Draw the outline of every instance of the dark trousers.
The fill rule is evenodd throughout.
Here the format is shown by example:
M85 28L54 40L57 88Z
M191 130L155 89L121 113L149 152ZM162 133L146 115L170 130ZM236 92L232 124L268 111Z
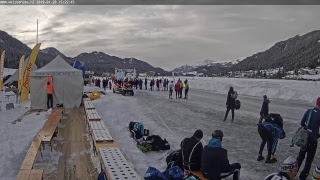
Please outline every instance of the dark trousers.
M230 110L231 110L232 114L232 119L234 119L234 108L230 108L230 106L227 106L226 114L225 115L225 119L226 119Z
M49 102L50 101L51 108L53 108L53 95L51 94L47 94L47 108L50 109Z
M299 169L304 159L306 154L307 154L307 159L306 157L305 165L299 176L300 180L306 180L307 176L308 177L313 160L316 153L317 148L317 144L316 142L314 143L308 143L308 144L305 150L300 150L298 157L297 157Z
M180 98L182 98L183 87L182 89L181 87L179 94L180 92Z
M145 90L147 90L147 84L145 84Z
M188 97L188 89L185 89L185 97Z
M267 147L268 153L267 158L270 158L272 153L273 136L272 135L262 124L259 124L258 127L258 132L262 140L259 151L259 155L262 155L262 153L266 143L267 143Z
M177 100L179 96L179 92L181 92L176 90L175 93L176 91L176 98Z
M174 90L170 89L169 94L169 98L172 98L172 95L173 91Z

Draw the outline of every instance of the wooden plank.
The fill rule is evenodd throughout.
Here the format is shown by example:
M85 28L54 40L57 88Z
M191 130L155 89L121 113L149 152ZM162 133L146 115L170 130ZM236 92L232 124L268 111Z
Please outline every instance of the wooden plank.
M16 180L28 180L31 170L20 169L20 170L16 178Z
M45 126L49 126L47 125L51 126L49 125L54 126L54 125L57 126L58 125L61 119L61 116L53 116L49 117L49 118L44 125Z
M105 130L92 130L95 142L96 141L113 141L113 139L111 135L107 129L103 129Z
M20 169L29 169L31 170L33 166L36 156L37 155L40 144L38 146L38 142L36 143L31 145L28 151L22 164Z
M104 122L102 121L92 121L90 122L89 123L92 131L93 130L102 130L107 129L107 128Z
M29 180L42 180L43 176L43 170L37 169L32 169L29 176Z
M42 141L46 142L50 142L52 138L57 127L55 126L47 126L46 132L47 133L43 136Z
M203 177L202 173L200 172L202 171L191 171L192 175L193 174L199 177L200 180L209 180L207 178ZM191 172L188 170L183 170L187 173Z
M100 148L117 147L119 147L119 145L114 141L112 142L105 143L97 142L96 141L96 146L97 150Z

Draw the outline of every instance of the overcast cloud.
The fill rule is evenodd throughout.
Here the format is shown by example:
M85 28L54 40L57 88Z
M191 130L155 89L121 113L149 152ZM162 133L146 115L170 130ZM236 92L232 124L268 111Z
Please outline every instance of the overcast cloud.
M123 58L128 57L134 57L145 61L156 67L161 67L167 70L171 70L176 67L187 64L195 64L206 59L210 59L218 61L236 60L270 48L276 42L290 38L298 34L302 35L311 31L320 29L320 6L230 6L175 6L171 5L153 6L101 6L4 6L0 12L1 22L1 29L12 35L32 48L36 42L36 19L39 19L39 40L42 44L41 48L54 47L66 55L73 57L83 52L101 51L105 53Z

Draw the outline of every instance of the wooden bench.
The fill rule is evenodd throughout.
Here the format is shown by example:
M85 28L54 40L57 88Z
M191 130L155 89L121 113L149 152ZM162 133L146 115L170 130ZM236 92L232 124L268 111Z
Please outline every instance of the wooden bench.
M34 162L36 158L36 156L38 152L41 142L42 141L32 141L31 145L28 151L22 164L20 169L23 170L31 170L33 167Z
M189 173L190 172L195 175L199 177L200 180L209 180L207 178L203 177L202 172L200 171L195 171L183 170L187 173Z
M109 180L127 179L134 180L142 180L142 179L138 174L131 166L128 162L126 158L118 147L108 147L106 148L99 148L99 152L101 167L104 171L105 175L107 178Z
M43 178L43 170L37 169L32 169L30 173L29 178L28 180L42 180Z

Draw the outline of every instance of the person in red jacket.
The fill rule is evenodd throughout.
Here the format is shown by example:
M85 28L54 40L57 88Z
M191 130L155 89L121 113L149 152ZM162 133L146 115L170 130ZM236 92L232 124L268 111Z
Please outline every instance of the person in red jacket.
M180 91L180 84L178 80L177 83L175 85L176 99L178 99Z

